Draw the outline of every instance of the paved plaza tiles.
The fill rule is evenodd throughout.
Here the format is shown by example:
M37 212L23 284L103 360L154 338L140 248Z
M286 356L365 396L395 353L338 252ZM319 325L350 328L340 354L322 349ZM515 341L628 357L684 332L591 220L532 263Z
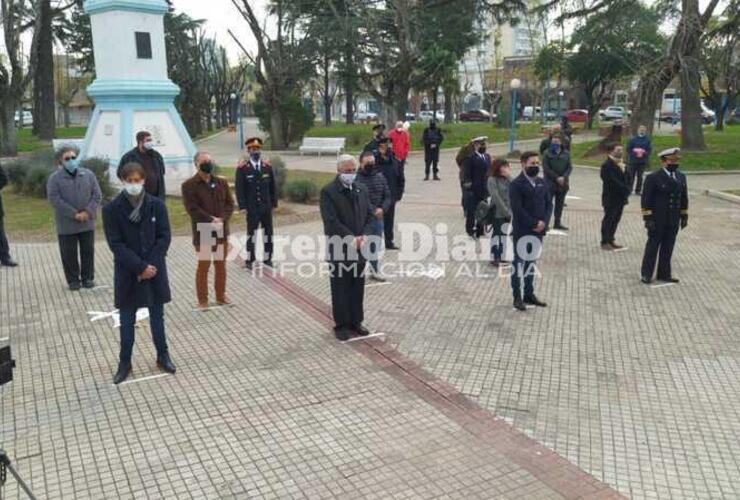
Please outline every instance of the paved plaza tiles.
M189 237L175 238L168 258L175 301L166 309L168 333L177 376L159 376L147 327L138 328L132 381L116 388L111 385L119 348L112 318L90 319L112 310L112 257L102 241L97 246L97 291L66 292L55 244L17 244L13 250L23 267L0 270L0 338L9 337L18 366L14 382L0 390L0 440L39 498L726 498L740 498L740 398L738 394L740 294L740 206L694 194L690 227L680 235L674 265L681 285L652 288L639 284L638 272L644 236L636 198L632 198L617 238L630 249L611 254L599 250L600 195L597 171L577 169L564 220L571 232L547 237L538 292L551 307L515 314L506 280L492 273L475 277L456 274L460 264L447 265L444 276L403 276L366 290L367 326L385 336L344 345L331 337L327 280L323 277L254 275L231 264L229 290L235 306L194 312L194 262ZM447 223L453 232L463 232L455 174L444 170L442 183L422 182L417 159L408 165L408 193L397 214L399 222ZM279 228L282 235L315 234L322 229L317 221ZM9 498L23 498L11 477L3 493Z

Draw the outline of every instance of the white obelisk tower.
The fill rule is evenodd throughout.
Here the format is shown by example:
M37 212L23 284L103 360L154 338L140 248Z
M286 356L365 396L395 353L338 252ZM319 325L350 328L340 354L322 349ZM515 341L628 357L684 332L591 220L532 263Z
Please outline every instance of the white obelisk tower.
M179 93L179 87L168 79L163 17L169 8L165 0L85 0L84 6L91 19L96 75L96 79L87 89L87 93L95 102L95 107L82 150L82 157L107 157L111 166L111 179L116 180L115 170L122 155L136 145L135 134L144 129L152 134L158 151L163 155L166 166L167 190L173 194L179 192L181 182L194 174L192 158L196 149L174 105L174 99Z

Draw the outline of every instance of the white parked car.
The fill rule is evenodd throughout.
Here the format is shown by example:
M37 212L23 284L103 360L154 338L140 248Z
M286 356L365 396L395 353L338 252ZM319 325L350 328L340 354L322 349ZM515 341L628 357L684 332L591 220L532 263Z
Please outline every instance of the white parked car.
M428 110L426 111L421 111L419 114L419 121L428 121L432 120L435 115L432 111ZM436 113L436 121L440 122L444 121L445 117L444 112L438 110Z
M625 110L625 108L620 106L610 106L605 109L599 111L599 115L601 120L608 121L613 120L622 119L631 115L630 111Z
M364 111L355 113L355 120L359 122L363 123L378 122L378 114L373 112Z
M33 126L33 114L29 111L22 111L22 127ZM21 111L16 111L14 119L16 127L21 127Z

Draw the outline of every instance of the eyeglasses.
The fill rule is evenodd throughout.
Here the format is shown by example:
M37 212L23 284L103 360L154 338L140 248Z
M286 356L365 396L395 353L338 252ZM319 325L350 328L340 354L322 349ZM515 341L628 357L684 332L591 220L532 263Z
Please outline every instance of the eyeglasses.
M67 157L63 158L63 161L68 161L77 159L77 157L75 156L70 156L72 157Z

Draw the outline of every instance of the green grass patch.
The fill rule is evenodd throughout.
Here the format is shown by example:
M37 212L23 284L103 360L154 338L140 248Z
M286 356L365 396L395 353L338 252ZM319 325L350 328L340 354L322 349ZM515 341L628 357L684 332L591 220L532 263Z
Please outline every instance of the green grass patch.
M51 146L51 142L47 141L42 141L32 134L32 128L24 128L19 130L18 131L17 136L19 152L34 152ZM67 128L61 127L56 129L56 136L58 139L73 138L84 138L87 128L85 127L71 127Z
M707 150L698 152L686 151L681 153L681 169L685 171L709 171L736 170L740 169L740 126L726 126L724 131L718 132L712 129L706 128L704 134ZM597 140L572 145L572 156L574 163L582 165L599 166L603 163L604 157L584 157L585 153L597 144ZM660 135L652 137L653 151L651 157L651 166L659 165L659 159L657 155L660 151L673 147L680 147L681 143L680 135ZM627 138L623 143L627 144Z
M490 143L499 143L508 141L509 135L509 128L502 128L493 123L455 123L439 125L444 135L444 141L441 148L457 148L466 144L473 138L479 136L488 136ZM309 130L305 136L310 137L346 137L346 148L348 152L359 152L372 138L372 124L358 124L350 125L339 123L333 123L330 127L317 126ZM530 139L542 136L539 123L519 123L517 127L517 139ZM428 125L423 122L413 122L410 129L412 144L412 150L423 150L422 141L423 130Z

